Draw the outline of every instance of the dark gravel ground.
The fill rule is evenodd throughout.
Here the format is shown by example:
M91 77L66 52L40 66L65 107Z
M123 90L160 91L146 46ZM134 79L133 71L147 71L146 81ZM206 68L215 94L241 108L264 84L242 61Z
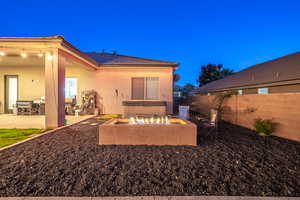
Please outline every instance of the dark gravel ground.
M7 150L0 152L0 196L116 196L139 195L234 195L300 196L300 143L295 142L275 137L260 137L250 130L228 124L223 124L218 139L199 138L200 143L197 147L179 146L175 147L167 146L160 147L156 146L97 146L98 130L97 126L85 125L80 124L39 138ZM95 118L88 122L97 122Z

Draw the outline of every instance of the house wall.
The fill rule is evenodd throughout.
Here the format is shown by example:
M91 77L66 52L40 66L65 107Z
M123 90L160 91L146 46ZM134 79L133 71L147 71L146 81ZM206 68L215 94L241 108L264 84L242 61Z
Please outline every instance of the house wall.
M241 88L241 89L243 92L243 94L257 94L258 90L258 88L267 88L269 89L269 93L291 93L295 92L296 93L300 93L300 85L299 83L295 83L293 84L282 85L274 86L264 86L253 88ZM211 92L212 96L213 95L217 93L221 93L219 92ZM235 91L238 91L238 89L235 89Z
M77 90L77 104L80 105L82 101L81 100L81 94L83 91L90 90L94 90L98 87L96 79L96 71L87 67L76 64L72 63L74 64L68 64L65 70L66 70L65 77L68 78L77 78Z
M34 100L39 99L43 96L45 96L45 70L42 59L31 62L23 61L18 58L19 62L12 62L8 65L7 62L0 62L0 113L4 113L5 93L5 86L4 75L18 75L19 82L18 86L19 86L18 90L19 100Z
M139 115L146 115L150 113L156 115L162 116L166 115L166 107L164 106L125 106L123 107L124 111L124 117L134 117L138 114Z
M266 87L269 88L269 93L287 93L296 92L300 92L300 84L293 84L289 85L284 85L276 86ZM243 94L257 94L257 89L259 88L249 88L247 89L243 89Z
M122 101L127 100L131 100L131 77L159 77L159 84L160 82L159 93L160 98L159 100L167 102L167 113L169 114L173 113L172 108L173 99L172 95L173 73L173 69L164 67L164 68L155 67L151 68L147 67L133 68L124 68L120 67L108 68L101 68L96 71L75 63L68 61L65 70L65 76L68 77L78 78L78 93L77 103L81 105L81 92L85 90L96 90L98 94L97 102L101 113L108 114L115 114L113 113L123 114L124 108L122 105ZM0 62L0 113L4 113L4 75L19 75L19 100L34 100L39 99L43 96L45 96L45 74L44 59L37 60L33 61L26 58L26 63L25 60L12 61L17 58L11 58L13 59L6 63L11 63L5 66L4 62ZM116 90L118 90L118 95L116 94Z
M121 114L124 112L124 108L122 105L122 101L131 100L131 77L159 77L159 93L160 101L167 101L167 113L170 114L174 111L172 109L173 99L172 95L173 89L173 70L170 66L169 68L163 67L137 67L133 68L127 67L104 67L97 71L97 91L99 96L98 101L100 104L100 113L110 114L114 113Z
M224 120L239 125L252 129L255 118L271 119L278 124L274 135L281 137L286 138L293 140L300 141L300 119L299 117L300 105L299 101L300 97L300 93L279 93L274 94L261 95L257 94L235 95L224 101L224 113L222 116ZM212 108L214 96L197 96L193 101L197 104L197 108L200 112L208 114L211 108Z
M277 86L269 87L269 93L291 93L296 92L300 93L300 84L292 84L290 85L285 85Z

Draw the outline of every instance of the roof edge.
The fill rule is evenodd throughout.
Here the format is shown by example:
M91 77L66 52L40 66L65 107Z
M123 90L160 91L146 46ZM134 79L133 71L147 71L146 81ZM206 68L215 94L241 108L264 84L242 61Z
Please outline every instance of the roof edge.
M98 63L93 59L81 51L69 42L61 35L52 35L54 36L36 37L0 37L0 42L53 42L61 44L62 47L66 48L92 64L96 66L94 67L97 68L98 67Z
M154 66L160 67L162 66L175 68L181 63L175 64L165 64L161 63L153 64L143 63L145 64L140 63L142 64L130 63L116 63L112 64L97 64L101 67L120 66L118 65L123 66L137 66L135 67L142 66L151 66L156 67Z
M130 63L112 64L99 64L99 66L108 65L167 65L176 67L180 65L182 63L177 62L173 62L169 61L154 59L146 58L134 56L131 56L119 54L115 54L116 56L120 56L125 57L138 59L157 62L162 62L164 63L154 64L134 64ZM89 52L83 52L87 54L87 55L90 54L99 54L114 55L110 53L105 53Z
M37 37L0 37L0 41L5 42L5 41L10 42L17 41L15 42L26 41L30 41L28 42L32 41L36 42L49 41L60 41L64 40L64 37L61 35L52 35L54 36Z
M159 62L163 62L161 63L152 64L144 63L141 64L129 63L105 64L101 64L99 63L94 59L90 57L89 53L100 54L102 53L92 52L83 52L81 51L65 39L64 36L60 35L51 35L53 36L37 37L0 37L0 42L51 42L60 43L62 47L64 47L75 53L79 56L97 67L118 66L116 65L133 66L169 66L174 68L177 69L180 64L179 62L173 62L161 60L145 58L140 57L117 54L115 55L131 58L140 59L150 61ZM104 54L108 54L110 53L106 53Z

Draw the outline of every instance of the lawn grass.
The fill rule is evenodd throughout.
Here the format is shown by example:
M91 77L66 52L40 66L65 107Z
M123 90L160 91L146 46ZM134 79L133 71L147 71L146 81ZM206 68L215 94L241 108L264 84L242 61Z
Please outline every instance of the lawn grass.
M101 115L97 117L96 118L96 119L103 120L105 120L113 118L119 118L122 116L119 114L103 114L105 115Z
M35 134L39 134L45 131L46 130L40 129L0 129L0 148L13 144L26 139Z

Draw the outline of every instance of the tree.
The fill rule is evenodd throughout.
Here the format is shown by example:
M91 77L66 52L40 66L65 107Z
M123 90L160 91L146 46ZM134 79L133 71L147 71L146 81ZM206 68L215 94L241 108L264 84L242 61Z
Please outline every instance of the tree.
M186 84L181 88L182 96L187 97L191 91L196 87L190 83L188 83Z
M198 81L200 87L201 86L202 86L213 81L221 79L234 73L233 70L227 68L223 68L223 65L221 64L209 64L201 66L201 71L197 81Z
M176 82L180 80L180 75L178 74L173 74L173 81Z
M181 92L181 96L183 97L187 97L191 91L192 91L196 88L195 87L193 84L189 83L185 84L184 86L176 85L174 87L174 91Z

